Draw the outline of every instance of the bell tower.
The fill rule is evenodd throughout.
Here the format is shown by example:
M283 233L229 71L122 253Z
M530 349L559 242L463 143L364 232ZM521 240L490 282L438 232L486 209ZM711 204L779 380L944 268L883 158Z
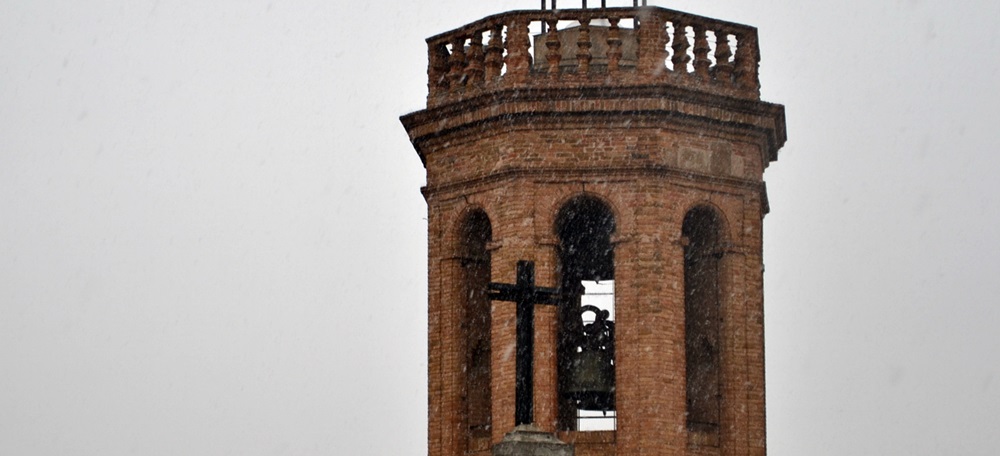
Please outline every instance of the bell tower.
M428 39L428 107L400 118L427 171L427 184L422 190L428 205L428 400L428 447L430 456L512 454L506 444L516 428L567 443L554 455L766 455L764 369L762 221L768 209L763 173L785 142L784 108L760 100L758 73L760 55L755 27L648 6L582 8L511 11L484 18Z

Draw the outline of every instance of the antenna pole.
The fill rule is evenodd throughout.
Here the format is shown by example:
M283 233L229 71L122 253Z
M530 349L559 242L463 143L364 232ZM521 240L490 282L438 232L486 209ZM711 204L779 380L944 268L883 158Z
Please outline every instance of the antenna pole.
M544 21L541 21L541 33L543 36L546 32L546 21L542 20ZM545 11L546 9L546 0L541 0L541 11Z

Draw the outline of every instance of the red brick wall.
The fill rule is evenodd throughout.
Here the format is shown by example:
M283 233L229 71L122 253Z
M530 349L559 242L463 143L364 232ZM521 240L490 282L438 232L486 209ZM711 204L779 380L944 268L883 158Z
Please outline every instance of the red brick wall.
M585 193L604 201L614 213L617 431L610 432L559 432L560 438L575 445L576 455L765 455L762 263L762 219L767 207L762 174L785 140L784 112L781 106L760 101L757 82L759 52L754 28L652 7L633 11L616 8L615 17L639 17L638 69L562 72L527 69L527 20L591 18L596 11L517 12L491 17L429 40L429 108L400 118L427 170L428 236L428 335L429 455L460 456L476 449L468 436L465 314L466 295L461 264L461 224L470 210L482 210L492 222L491 281L513 283L517 260L534 260L538 285L552 287L559 285L555 214L570 199ZM718 438L688 432L686 421L683 224L685 213L699 205L711 206L721 217L723 254L719 267L721 424ZM491 303L491 441L496 444L514 425L515 314L512 302ZM552 432L557 428L556 309L543 307L536 309L534 414L537 425ZM673 42L674 60L680 69L687 44L704 65L700 72L666 71L666 21L695 27L695 43ZM707 44L697 44L707 30L737 37L735 68L708 70ZM486 29L493 38L506 29L506 40L480 41ZM504 76L496 64L503 53Z
M515 262L522 259L535 261L537 284L554 287L558 284L555 221L560 206L573 197L585 193L605 201L615 214L616 325L618 430L614 432L560 434L576 445L576 455L765 454L761 225L763 214L762 175L768 155L766 136L754 130L654 115L620 115L596 115L559 119L543 116L513 121L476 123L420 142L428 173L426 193L429 215L429 451L430 455L464 455L467 443L462 414L464 337L460 322L462 314L461 271L456 259L461 244L459 224L471 208L484 210L492 223L492 281L514 283ZM698 445L698 436L689 436L685 423L684 311L683 248L679 239L684 215L695 205L710 205L723 216L726 251L721 265L722 299L722 424L718 445ZM496 444L514 425L514 304L496 301L492 305L492 441ZM535 421L545 430L556 431L555 311L542 307L536 312Z

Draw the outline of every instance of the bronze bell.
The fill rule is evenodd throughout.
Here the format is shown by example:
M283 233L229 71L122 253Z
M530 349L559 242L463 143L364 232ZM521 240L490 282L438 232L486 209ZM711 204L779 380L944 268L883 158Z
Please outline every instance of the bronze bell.
M581 313L594 312L596 316L594 323L584 324L570 361L570 372L565 391L568 396L575 404L578 409L604 411L614 410L615 374L614 361L614 322L607 320L609 313L594 306L589 305L581 307Z

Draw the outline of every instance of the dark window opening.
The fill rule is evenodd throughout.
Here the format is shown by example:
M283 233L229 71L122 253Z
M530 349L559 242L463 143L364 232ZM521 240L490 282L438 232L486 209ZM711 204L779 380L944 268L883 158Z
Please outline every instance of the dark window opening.
M560 285L565 298L559 307L558 373L559 377L559 427L563 430L614 430L616 426L615 409L614 323L614 258L611 236L615 229L614 217L607 205L594 198L583 196L572 200L561 209L557 217L556 228L559 239L560 269Z
M464 305L464 315L462 324L466 337L465 378L465 403L469 442L468 447L469 451L476 451L488 448L490 436L491 416L491 304L487 294L491 271L490 253L486 247L492 236L491 224L485 213L477 211L470 213L462 226L461 237L462 244L461 259L463 279Z
M721 256L720 221L715 212L707 208L695 208L688 212L683 222L682 233L686 241L684 255L686 387L687 424L688 431L717 436L719 432L721 396L720 383L720 329L721 323L719 265ZM707 440L717 442L717 438Z

